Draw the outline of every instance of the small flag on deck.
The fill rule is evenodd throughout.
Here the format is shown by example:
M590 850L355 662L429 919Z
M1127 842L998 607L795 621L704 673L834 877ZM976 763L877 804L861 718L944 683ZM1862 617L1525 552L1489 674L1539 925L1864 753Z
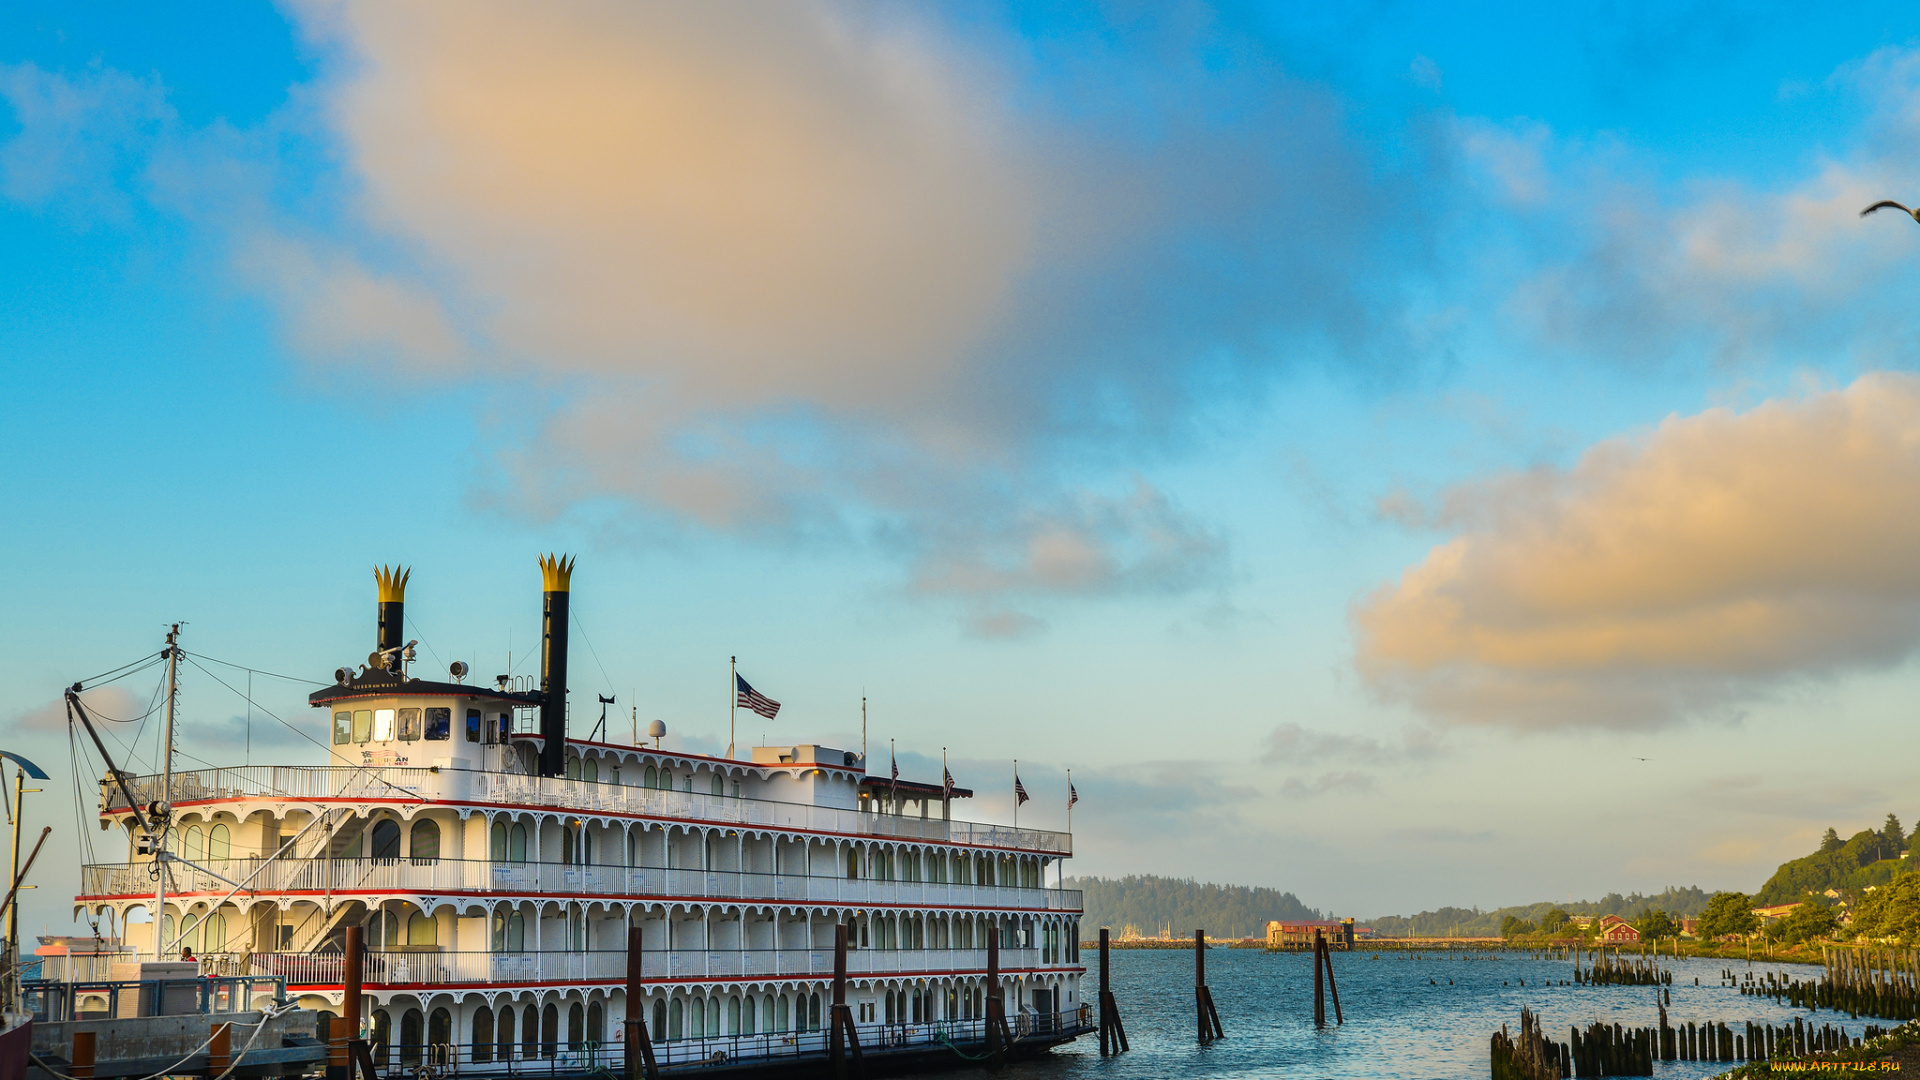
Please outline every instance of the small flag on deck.
M1017 805L1022 804L1029 800L1029 796L1016 772L1015 791L1017 801Z
M779 702L773 700L753 689L747 681L736 673L737 704L750 710L768 719L774 719L781 706Z

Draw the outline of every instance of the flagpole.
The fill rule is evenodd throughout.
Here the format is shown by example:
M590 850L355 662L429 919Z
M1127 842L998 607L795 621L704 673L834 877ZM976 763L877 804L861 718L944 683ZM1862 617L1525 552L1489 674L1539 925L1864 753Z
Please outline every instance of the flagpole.
M862 740L861 747L862 768L864 769L868 750L867 725L867 698L863 691L862 704Z
M729 743L726 757L730 759L734 758L735 731L737 712L738 687L737 676L737 656L730 656L730 683L729 692L730 706Z
M950 821L950 785L948 781L950 775L947 762L947 748L943 746L942 751L942 764L943 768L942 783L943 809L943 821Z

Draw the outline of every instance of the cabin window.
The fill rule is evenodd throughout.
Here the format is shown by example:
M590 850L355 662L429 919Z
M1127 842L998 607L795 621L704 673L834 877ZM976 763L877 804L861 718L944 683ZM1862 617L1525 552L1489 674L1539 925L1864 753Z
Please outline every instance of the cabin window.
M409 1008L403 1012L400 1025L399 1052L402 1063L416 1065L420 1062L423 1037L423 1017L420 1010Z
M653 1016L651 1032L651 1037L654 1042L661 1042L667 1040L667 1006L665 1000L655 1000L653 1008Z
M398 711L398 738L402 741L417 741L422 735L422 711L418 708L403 708Z
M596 1044L604 1043L605 1014L603 1004L597 1001L588 1005L586 1039Z
M559 1038L559 1019L557 1005L550 1003L545 1006L541 1018L541 1052L544 1057L554 1057L557 1053Z
M410 859L414 865L430 865L439 859L441 836L439 824L431 820L420 820L412 826L410 840Z
M381 709L374 712L373 741L382 742L394 741L395 736L395 724L396 714L394 709Z
M230 832L226 824L216 824L209 830L206 854L207 860L228 860L231 856Z
M375 1010L372 1019L372 1029L370 1039L373 1055L377 1064L386 1065L388 1051L392 1041L391 1016L386 1010Z
M522 1056L527 1059L532 1059L538 1054L538 1014L536 1005L528 1004L522 1013Z
M466 716L466 741L478 744L481 740L481 712L477 709L468 709Z
M847 854L846 874L847 880L853 880L858 878L858 854L857 849L850 849Z
M178 946L184 952L190 952L199 948L200 944L197 938L197 932L199 928L199 917L193 914L189 914L184 917L183 929L178 940Z
M563 864L570 865L575 862L575 830L570 827L562 829L561 860Z
M406 944L410 946L437 946L437 921L432 915L425 913L415 913L408 919Z
M508 860L515 863L525 863L527 859L527 847L528 835L526 827L523 823L515 823L512 827L509 835Z
M203 924L203 938L204 950L208 952L226 951L226 930L224 914L213 912L206 917Z
M445 741L450 739L451 727L451 708L426 708L426 727L425 736L426 740Z
M750 994L745 998L739 1020L738 1033L749 1035L756 1033L756 999Z
M711 785L711 794L715 796L724 796L724 784L722 776L717 773L712 776Z
M567 779L574 780L580 779L580 761L578 757L570 756L566 759L565 766L565 775Z
M383 819L374 825L371 833L372 847L369 857L377 859L397 859L400 855L400 828L397 822L390 819Z
M493 1014L489 1008L483 1006L476 1010L472 1021L471 1044L471 1055L474 1062L479 1063L491 1062L493 1058Z
M365 743L369 741L372 735L373 721L373 714L371 710L356 710L353 714L353 742L358 743Z
M427 1042L437 1046L444 1046L452 1043L452 1019L450 1011L442 1006L434 1009L429 1018Z
M204 857L204 833L200 825L193 825L186 830L184 838L184 857L191 861L201 861Z
M583 763L581 769L581 780L590 783L598 783L598 761L594 758L588 758Z
M495 912L493 927L493 944L495 952L519 952L524 950L524 917L520 912L501 909ZM501 1041L511 1042L510 1032ZM507 1022L503 1016L503 1022Z
M643 787L651 789L658 787L658 774L656 768L652 766L648 766L644 772Z
M492 825L490 841L490 857L493 862L499 863L507 861L507 827L505 822L497 821Z
M500 1009L496 1032L498 1057L505 1062L513 1059L514 1028L514 1010L510 1005Z
M576 1052L580 1050L585 1039L584 1022L584 1011L580 1003L576 1002L569 1007L567 1025L567 1040L569 1050Z
M678 998L674 998L669 1005L667 1030L669 1039L677 1039L682 1037L681 1032L683 1020L683 1002Z
M346 744L352 742L352 713L348 711L338 711L333 714L334 718L332 742L337 745Z

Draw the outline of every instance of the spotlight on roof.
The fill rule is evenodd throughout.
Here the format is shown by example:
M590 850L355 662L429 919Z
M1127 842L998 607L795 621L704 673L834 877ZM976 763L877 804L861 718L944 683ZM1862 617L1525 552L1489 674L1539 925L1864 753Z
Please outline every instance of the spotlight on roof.
M456 660L450 664L449 671L452 678L458 683L463 681L469 671L469 667L466 662Z

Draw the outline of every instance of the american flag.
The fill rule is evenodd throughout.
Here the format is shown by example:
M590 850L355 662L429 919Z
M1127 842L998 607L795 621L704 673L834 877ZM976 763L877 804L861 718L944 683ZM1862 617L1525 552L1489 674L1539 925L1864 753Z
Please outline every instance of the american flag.
M737 705L745 707L768 719L773 719L781 707L780 703L769 698L755 690L736 672Z
M899 771L897 763L897 757L891 760L891 797L897 801L897 787L899 776Z
M955 786L955 782L950 772L943 765L943 799L950 800L953 796Z
M1077 791L1071 781L1069 786L1070 792L1069 807L1077 804L1078 798Z
M1016 773L1015 790L1017 804L1023 804L1030 799L1028 794Z

